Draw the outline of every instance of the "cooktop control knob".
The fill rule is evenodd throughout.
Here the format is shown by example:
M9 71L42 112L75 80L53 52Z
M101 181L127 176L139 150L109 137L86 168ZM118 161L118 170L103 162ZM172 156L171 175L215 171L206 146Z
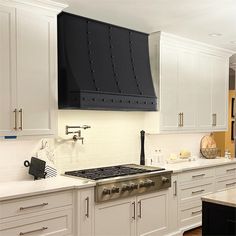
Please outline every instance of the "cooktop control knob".
M111 190L112 193L119 193L119 189L120 191L119 187L115 186L113 186Z
M138 184L134 183L131 183L130 185L130 189L131 191L135 189L138 189Z
M162 175L161 180L163 184L168 183L170 182L169 178L163 176Z
M139 184L139 186L140 188L145 187L145 182L144 181L140 181Z
M102 195L110 195L111 194L111 190L107 188L104 188L102 193L104 194Z
M146 181L146 183L148 187L155 186L155 182L149 179L149 180Z
M126 184L123 184L121 190L121 191L125 192L123 191L127 191L130 190L130 186Z

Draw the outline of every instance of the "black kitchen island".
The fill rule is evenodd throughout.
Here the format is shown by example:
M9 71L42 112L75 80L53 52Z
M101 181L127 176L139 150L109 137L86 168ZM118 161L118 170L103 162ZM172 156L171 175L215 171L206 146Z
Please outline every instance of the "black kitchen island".
M202 236L236 236L236 188L233 189L231 189L219 192L202 197Z

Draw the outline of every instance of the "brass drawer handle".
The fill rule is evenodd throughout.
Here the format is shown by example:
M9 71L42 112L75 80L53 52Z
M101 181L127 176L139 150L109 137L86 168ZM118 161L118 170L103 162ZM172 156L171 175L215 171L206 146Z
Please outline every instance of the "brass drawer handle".
M23 235L29 234L41 231L47 230L49 228L47 227L42 227L42 228L30 231L24 232L20 232L19 234L20 236Z
M138 216L141 220L142 216L142 205L141 201L142 200L138 201L139 208L139 212Z
M132 202L133 208L133 214L132 219L136 220L134 219L136 219L136 214L135 210L136 206L135 207L135 202L136 201Z
M43 207L49 204L47 203L41 203L43 204L33 205L34 206L20 207L19 209L20 211L30 209L32 208Z
M193 210L192 215L201 214L202 212L202 210L197 210L199 211L194 211Z
M217 114L215 113L213 114L212 115L212 126L216 126L217 124Z
M86 211L85 215L88 219L89 217L89 197L86 197L85 202L86 200Z
M19 130L23 130L23 109L21 109L19 110L20 118L20 125Z
M232 186L236 184L236 182L231 182L233 183L228 183L227 182L226 187Z
M206 175L204 174L201 174L197 175L193 175L192 178L202 177Z
M175 180L174 183L174 196L177 196L177 180Z
M232 169L227 169L226 172L235 171L236 169L236 168L230 168Z
M14 109L13 114L14 112L14 128L12 129L17 130L17 109Z
M200 189L202 190L192 191L192 195L193 194L201 193L205 191L204 189Z
M178 116L178 127L181 127L182 122L181 115L183 113L179 113Z

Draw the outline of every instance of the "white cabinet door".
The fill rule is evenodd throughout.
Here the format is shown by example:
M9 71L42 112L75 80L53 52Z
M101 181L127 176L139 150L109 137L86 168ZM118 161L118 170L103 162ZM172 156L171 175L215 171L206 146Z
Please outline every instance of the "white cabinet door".
M167 46L163 46L161 50L161 67L160 72L161 76L160 81L160 103L161 119L160 130L174 130L178 129L178 124L179 120L178 115L178 51L173 47Z
M155 193L145 195L143 196L137 197L137 235L140 236L162 236L166 234L168 229L168 191L163 191Z
M171 180L171 188L169 188L168 199L169 197L168 211L169 209L168 222L168 232L173 233L171 232L175 232L179 230L178 223L178 181L178 176L176 175L172 175Z
M135 199L137 198L128 198L126 199L118 200L107 203L97 204L95 207L95 235L98 236L134 236L135 234L136 215L135 210Z
M196 99L195 101L196 95L195 96L196 87L196 83L198 68L198 57L196 53L195 54L191 52L183 50L182 49L179 53L179 57L178 78L179 76L178 86L179 112L182 113L182 129L186 130L190 129L193 130L196 126L196 120L195 122L196 114Z
M211 130L212 128L212 75L213 71L212 64L212 56L205 55L200 53L199 58L199 69L197 81L196 86L196 93L197 113L196 111L197 127L201 130Z
M17 97L19 113L19 130L22 130L21 135L53 134L56 126L54 117L56 100L56 60L56 24L55 26L56 21L55 17L51 17L34 11L18 9L17 12L17 90Z
M14 130L16 119L14 112L16 108L15 85L16 84L15 79L15 69L16 64L14 59L15 57L15 9L7 7L0 6L0 114L1 112L0 119L0 136L10 135L14 135Z
M212 127L216 130L227 130L228 126L227 120L228 114L228 95L229 77L228 72L229 74L229 65L228 60L225 60L225 58L215 57L216 58L212 58L213 66L212 70L213 74L212 81L212 115L215 115L215 121L213 121L213 123L215 122L215 127Z
M80 191L80 222L78 231L80 236L92 236L93 234L93 230L94 212L94 193L93 189L86 189Z

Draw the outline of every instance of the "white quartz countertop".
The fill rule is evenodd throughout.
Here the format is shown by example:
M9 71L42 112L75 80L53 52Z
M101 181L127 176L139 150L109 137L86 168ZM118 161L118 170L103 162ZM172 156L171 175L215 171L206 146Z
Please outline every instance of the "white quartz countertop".
M91 187L95 186L95 182L93 181L89 181L77 178L61 176L57 176L59 177L54 177L46 179L37 180L35 181L31 180L21 181L16 181L0 183L0 201L8 200L16 198L36 195L41 194L72 189L78 189Z
M203 197L202 196L202 201L204 201L208 202L222 205L231 207L235 207L236 209L236 188L232 188L234 189L230 189L215 193L207 195Z
M203 168L218 166L222 165L233 164L235 163L236 165L236 158L231 159L223 158L207 159L201 158L197 158L197 160L193 161L189 161L171 164L164 164L159 166L166 168L167 170L171 170L174 172L172 173L177 173L191 170Z

